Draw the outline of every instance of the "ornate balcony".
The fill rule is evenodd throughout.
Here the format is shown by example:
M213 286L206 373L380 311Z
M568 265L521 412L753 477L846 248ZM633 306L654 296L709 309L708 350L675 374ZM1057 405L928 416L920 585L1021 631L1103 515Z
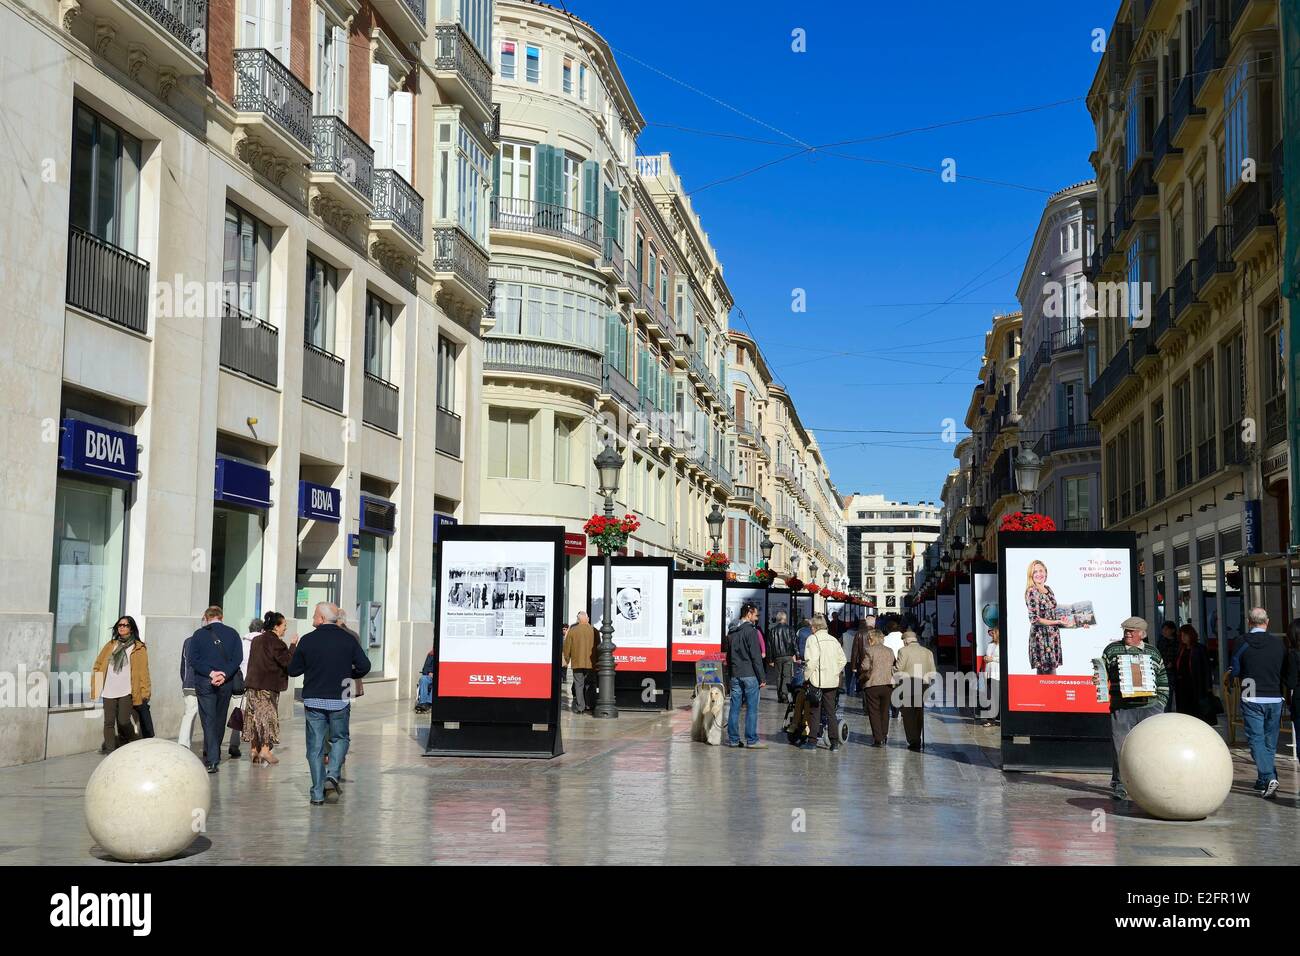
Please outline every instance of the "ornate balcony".
M1118 389L1120 385L1132 372L1130 344L1126 341L1111 359L1092 385L1089 398L1089 405L1094 415L1103 405Z
M582 212L559 205L518 198L498 197L492 201L491 228L503 231L555 238L581 245L597 252L601 252L600 220Z
M606 361L602 367L602 384L601 391L610 396L631 411L638 411L640 406L640 397L637 389L624 374Z
M423 251L423 223L424 201L418 192L394 169L378 169L374 171L372 195L373 209L370 215L370 226L372 245L378 245L381 254L409 258L416 258Z
M1043 458L1065 451L1098 449L1100 445L1100 432L1095 426L1083 423L1049 429L1039 439L1034 448L1036 454Z
M603 240L602 258L600 268L607 278L612 279L617 283L622 284L625 259L623 250L616 237L606 235Z
M1225 62L1229 47L1227 24L1223 18L1212 17L1207 19L1203 33L1193 58L1193 99L1199 105L1205 105L1215 99L1222 91L1221 68Z
M1197 265L1196 260L1189 260L1179 271L1175 279L1173 303L1173 321L1175 326L1181 324L1193 311L1197 307L1203 304L1197 296L1196 271Z
M420 43L427 35L426 0L374 0L374 5L390 28L394 30L402 40L408 43Z
M68 6L84 16L78 19L88 24L94 43L112 42L127 50L127 67L132 77L137 77L142 66L149 66L156 75L158 92L164 100L180 76L203 76L207 68L208 0L79 0Z
M1196 281L1196 289L1198 296L1208 302L1215 292L1230 280L1235 268L1229 241L1230 235L1229 226L1219 225L1211 228L1198 247Z
M440 297L446 297L454 311L476 315L489 306L490 298L489 255L456 224L435 224L432 229L431 254L435 279L443 284Z
M314 158L311 119L311 92L290 70L266 49L239 49L234 51L236 121L243 134L235 146L241 158L276 183L281 183L288 171L311 163Z
M1127 186L1127 217L1130 225L1141 219L1150 218L1158 209L1158 187L1153 178L1153 160L1149 158L1141 158L1135 164L1128 177Z
M1051 351L1048 343L1043 341L1035 352L1021 378L1018 391L1018 402L1022 404L1032 390L1034 382L1040 370L1050 362Z
M372 148L339 117L334 115L319 115L312 117L311 125L314 157L310 168L311 202L313 209L327 221L346 232L353 222L369 219L373 204L374 156Z
M1153 138L1153 177L1156 182L1169 183L1176 177L1181 166L1183 151L1171 143L1171 126L1172 114L1167 113L1157 126Z
M1234 260L1247 261L1274 239L1276 223L1272 210L1274 204L1271 195L1271 178L1264 177L1257 181L1241 184L1230 204L1230 246Z
M1205 109L1196 105L1194 101L1192 75L1186 74L1176 86L1171 100L1170 117L1170 146L1182 149L1189 147L1205 120Z
M545 342L506 338L490 335L484 339L484 352L483 367L485 372L501 372L522 376L556 378L578 383L598 393L602 388L602 361L600 356L583 350Z
M493 107L491 99L493 70L459 24L439 24L434 27L436 54L433 65L435 81L452 102L470 107L482 122L492 123Z
M1152 343L1158 347L1164 337L1174 326L1173 316L1174 296L1173 286L1165 289L1154 305L1154 314L1152 318Z

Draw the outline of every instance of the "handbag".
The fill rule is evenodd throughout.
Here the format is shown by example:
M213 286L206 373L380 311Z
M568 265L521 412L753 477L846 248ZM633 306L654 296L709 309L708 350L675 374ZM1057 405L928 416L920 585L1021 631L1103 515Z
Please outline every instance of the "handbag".
M229 682L231 689L231 697L240 697L244 695L246 691L244 676L241 670L237 670L234 676Z
M231 713L225 726L229 729L242 733L244 725L243 708L236 708Z

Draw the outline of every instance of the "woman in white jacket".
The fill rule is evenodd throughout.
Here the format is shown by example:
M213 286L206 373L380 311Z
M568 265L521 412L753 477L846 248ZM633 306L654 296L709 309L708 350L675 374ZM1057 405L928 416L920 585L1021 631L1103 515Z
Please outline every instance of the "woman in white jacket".
M817 613L811 620L812 634L807 640L805 652L805 683L821 692L811 695L820 699L815 702L810 700L809 739L804 745L805 749L816 749L824 712L829 720L833 720L836 712L836 697L847 660L840 642L829 633L825 616ZM839 746L838 733L828 734L830 740L829 749L835 751Z

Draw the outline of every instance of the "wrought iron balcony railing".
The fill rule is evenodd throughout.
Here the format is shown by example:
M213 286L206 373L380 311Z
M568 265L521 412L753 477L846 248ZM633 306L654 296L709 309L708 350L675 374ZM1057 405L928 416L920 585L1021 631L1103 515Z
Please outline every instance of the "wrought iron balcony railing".
M72 225L69 234L66 293L67 303L136 332L146 333L148 324L149 284L150 264L143 259Z
M492 202L492 227L508 231L551 235L585 244L600 251L600 220L583 212L559 205L518 198L498 197Z
M313 154L312 171L333 173L339 176L368 203L372 202L374 171L374 153L372 148L337 115L318 115L311 118Z
M304 343L303 397L316 403L341 412L343 409L345 366L342 358L309 343Z
M587 351L549 343L500 337L490 334L484 341L484 354L483 365L485 370L534 374L575 380L599 389L602 385L602 361L600 357Z
M1230 248L1235 253L1253 231L1259 228L1271 228L1275 223L1272 208L1273 204L1269 191L1271 187L1271 179L1263 179L1258 181L1243 183L1240 187L1229 208L1231 237Z
M181 44L203 60L207 61L208 0L134 0L132 1Z
M234 50L234 69L236 78L235 107L240 112L262 112L304 147L312 149L311 120L311 92L283 63L267 50L258 48L247 48Z
M459 24L442 24L435 27L436 54L434 64L435 71L454 70L479 99L481 107L488 112L492 109L491 98L492 70Z
M1189 260L1178 272L1175 280L1174 293L1173 317L1176 324L1197 300L1196 293L1199 287L1195 280L1197 264L1195 260Z
M438 407L436 411L436 425L435 446L437 451L457 459L461 458L462 426L462 421L460 416L450 410Z
M423 220L424 202L419 193L394 169L375 169L373 176L373 210L370 217L374 220L392 221L416 244L422 246L423 242L422 224Z
M277 328L226 303L222 319L219 362L221 366L242 373L271 386L276 386L278 381L278 363L279 349Z
M1229 227L1225 225L1212 226L1199 246L1197 260L1196 289L1199 294L1216 274L1231 273L1236 269L1231 255Z
M485 300L490 299L489 259L473 240L457 226L435 226L432 231L433 268L435 272L450 272L480 295Z
M399 400L399 387L367 371L364 375L363 394L363 421L394 435L398 434Z

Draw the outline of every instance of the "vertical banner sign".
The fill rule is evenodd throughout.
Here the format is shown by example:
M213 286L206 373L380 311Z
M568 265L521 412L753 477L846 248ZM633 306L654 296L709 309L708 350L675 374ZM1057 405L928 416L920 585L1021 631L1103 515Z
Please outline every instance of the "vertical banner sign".
M1244 527L1244 549L1246 554L1259 554L1262 550L1262 543L1260 522L1261 508L1261 502L1257 498L1244 501L1243 519Z
M673 579L674 636L672 644L672 659L674 663L692 663L720 654L723 629L723 576L701 572L676 572Z
M968 591L972 596L972 609L974 616L975 642L974 646L977 669L982 672L992 629L999 627L998 588L998 580L995 566L991 564L977 565L973 570Z
M1282 266L1282 293L1289 299L1288 344L1288 366L1290 381L1287 393L1290 464L1290 500L1291 506L1290 545L1300 546L1300 453L1300 321L1295 320L1300 314L1300 229L1288 228ZM1300 153L1300 4L1285 1L1279 5L1284 83L1282 133L1283 157L1288 157L1292 170L1282 178L1286 210L1300 209L1300 178L1295 172Z
M439 526L434 573L433 697L426 755L550 757L563 754L559 725L561 635L563 587L562 529L555 527L476 526L444 523Z

